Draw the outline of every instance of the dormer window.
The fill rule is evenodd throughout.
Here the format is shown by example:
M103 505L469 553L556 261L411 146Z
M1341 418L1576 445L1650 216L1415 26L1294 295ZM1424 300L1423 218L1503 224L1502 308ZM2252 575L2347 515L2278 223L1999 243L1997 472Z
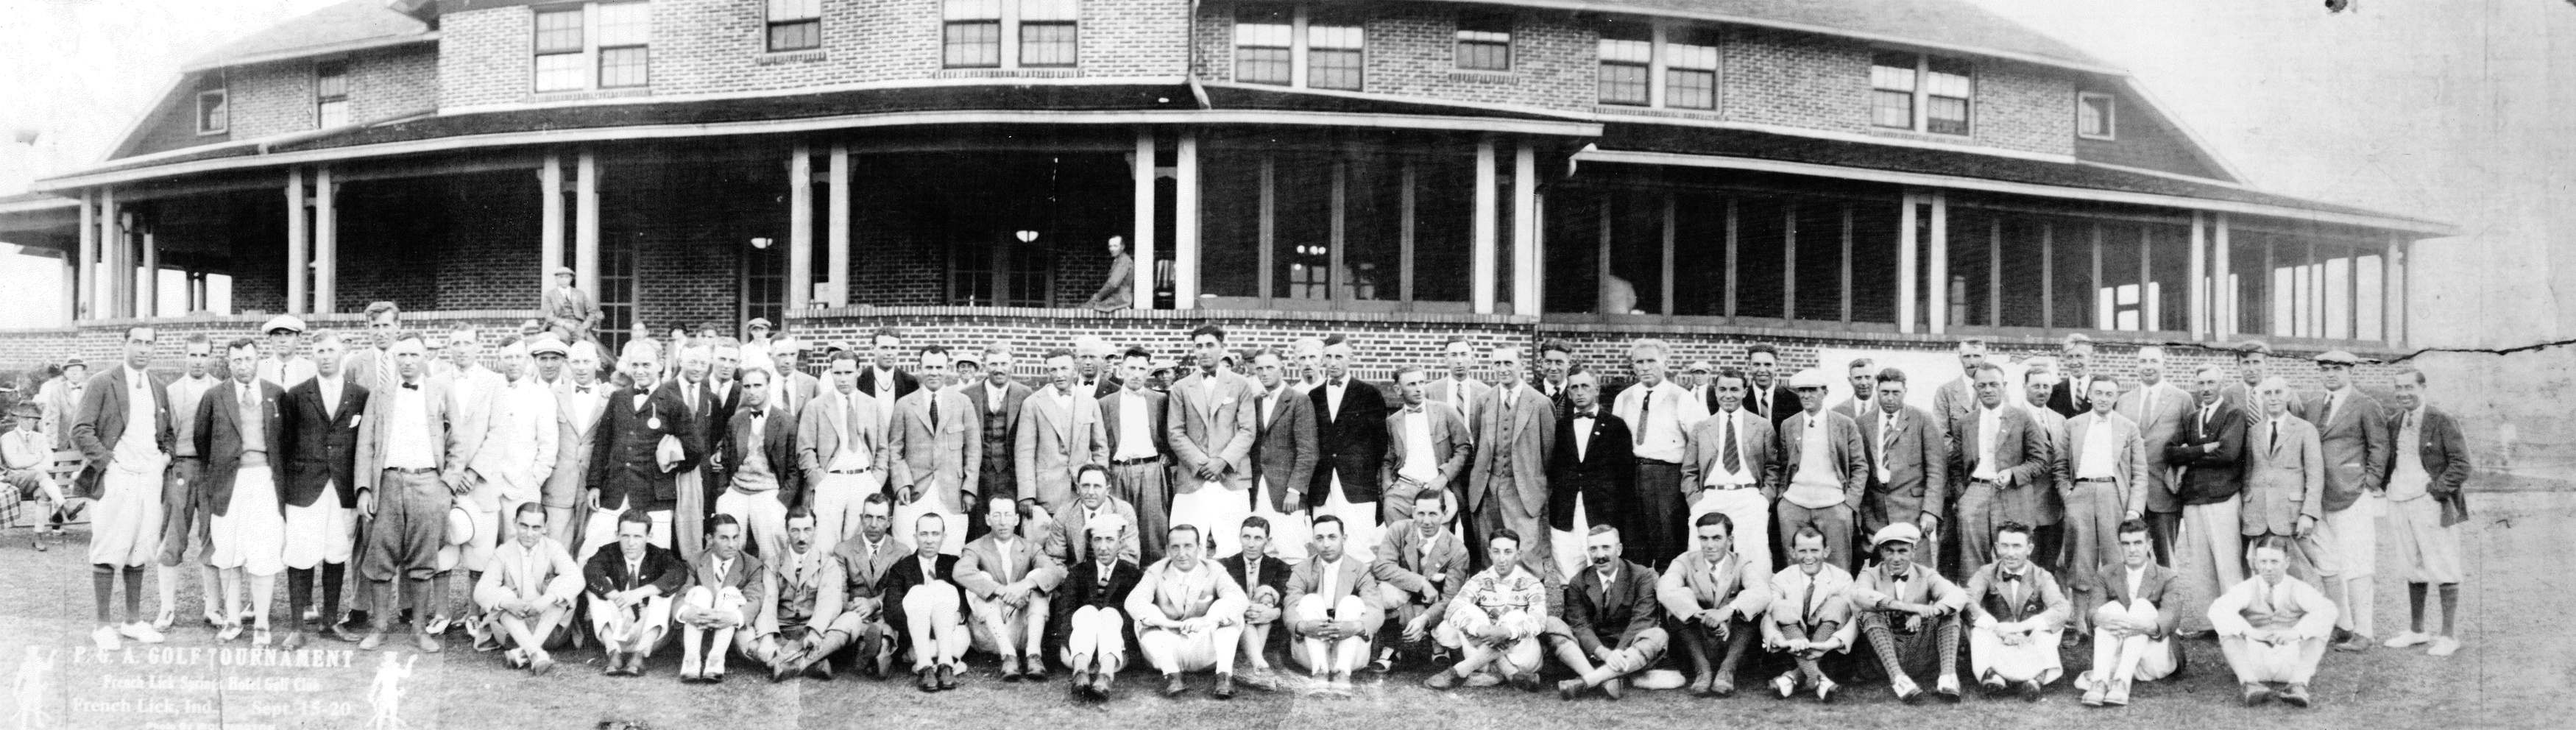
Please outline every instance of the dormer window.
M2078 92L2077 97L2077 133L2080 138L2099 140L2115 140L2115 97L2109 94L2086 92Z
M221 70L199 78L195 114L197 133L201 135L221 134L228 131L229 118L228 92Z

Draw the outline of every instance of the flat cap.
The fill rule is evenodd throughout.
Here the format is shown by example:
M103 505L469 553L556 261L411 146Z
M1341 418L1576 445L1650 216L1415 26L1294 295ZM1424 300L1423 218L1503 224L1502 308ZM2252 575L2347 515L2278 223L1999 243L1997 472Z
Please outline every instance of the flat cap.
M768 320L764 318L756 317L749 320L746 324L746 328L774 329L774 325Z
M566 344L549 334L536 336L529 341L528 349L531 356L539 356L550 354L561 356L568 356L570 351Z
M2271 348L2264 342L2257 340L2248 340L2237 344L2234 348L2239 355L2250 354L2260 354L2268 356L2272 354Z
M2333 350L2318 355L2313 359L2320 364L2339 364L2349 366L2363 364L2365 360L2348 352L2340 350Z
M563 266L555 266L551 271L551 275L577 275L577 271L571 267Z
M1794 390L1808 388L1831 388L1831 378L1820 370L1810 368L1799 371L1790 378L1789 387Z
M1712 373L1716 370L1714 366L1711 362L1704 360L1691 362L1685 369L1687 372L1700 373Z
M1909 544L1919 544L1922 537L1921 529L1911 522L1892 522L1874 533L1870 540L1873 550L1890 542L1903 542Z
M261 328L262 333L274 333L282 330L294 333L301 333L306 331L306 324L301 319L291 315L279 315L268 320Z

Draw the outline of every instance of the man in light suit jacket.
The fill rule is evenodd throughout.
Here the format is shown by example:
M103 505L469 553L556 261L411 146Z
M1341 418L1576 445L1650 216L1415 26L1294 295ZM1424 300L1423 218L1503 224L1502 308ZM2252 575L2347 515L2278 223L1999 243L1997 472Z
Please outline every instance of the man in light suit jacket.
M969 524L964 510L971 508L981 474L983 439L979 415L968 396L945 387L950 371L949 353L944 346L932 345L921 348L916 368L921 388L897 400L897 413L887 450L892 453L890 483L896 500L895 525L913 524L924 514L939 514L946 522L945 543L938 548L943 554L954 555L963 549Z
M1935 690L1944 700L1957 701L1962 693L1956 665L1963 627L1960 620L1968 599L1964 591L1928 566L1915 562L1915 555L1930 556L1932 552L1919 550L1921 530L1910 522L1895 522L1875 532L1869 540L1878 562L1856 574L1849 596L1855 618L1891 680L1891 688L1900 700L1912 702L1921 696L1920 677L1928 667L1934 675Z
M1060 512L1074 500L1076 469L1084 464L1107 464L1108 456L1100 406L1090 395L1074 391L1074 358L1070 351L1058 349L1047 352L1045 359L1052 373L1050 385L1025 399L1015 427L1014 469L1017 482L1017 498L1023 501L1036 500L1047 512Z
M296 624L281 647L290 650L302 647L303 610L311 603L316 567L320 569L323 602L320 615L336 623L357 529L355 461L360 418L371 393L346 377L341 355L345 346L342 336L328 329L316 333L312 347L317 374L288 392L285 411L287 440L284 466L288 488L284 495L286 542L282 557L289 579L290 618ZM324 627L323 634L335 639L355 640L335 624Z
M1316 680L1329 681L1331 690L1350 691L1350 676L1368 657L1370 638L1377 634L1386 614L1375 576L1357 556L1346 553L1345 525L1337 516L1320 515L1313 526L1316 552L1292 571L1285 596L1283 622L1290 632L1290 657L1307 668Z
M2095 579L2105 569L2120 562L2123 554L2118 529L2125 521L2141 519L2140 507L2146 488L2146 449L2135 424L2114 411L2118 385L2109 376L2099 376L2077 386L2090 410L2069 421L2065 462L2069 477L2057 489L2065 508L2065 542L2058 560L2074 595L2073 627L2086 634L2095 608L2104 602L2105 587Z
M1791 377L1790 384L1798 393L1803 410L1782 422L1779 437L1781 499L1774 505L1777 535L1794 535L1803 527L1814 526L1827 540L1827 561L1848 574L1860 563L1854 556L1858 510L1865 496L1871 468L1858 426L1845 417L1825 411L1823 403L1830 377L1810 368Z
M1881 369L1870 358L1858 358L1851 361L1847 370L1847 379L1853 390L1852 396L1835 404L1829 410L1834 413L1852 419L1857 423L1867 417L1871 411L1879 410L1875 404L1877 376Z
M1861 504L1860 533L1875 536L1892 523L1913 523L1921 534L1911 549L1928 569L1936 565L1945 540L1940 537L1951 494L1948 479L1949 440L1945 423L1928 411L1904 403L1908 388L1907 373L1891 366L1871 373L1875 396L1857 423L1870 458L1869 489Z
M1719 410L1693 428L1684 453L1682 488L1688 489L1689 521L1697 526L1704 514L1721 513L1728 517L1733 549L1768 578L1773 570L1771 491L1778 467L1773 456L1773 432L1769 420L1742 407L1748 379L1741 371L1726 367L1712 378L1711 389L1716 395Z
M2293 414L2317 427L2325 466L2322 517L2317 526L2316 541L2322 549L2312 557L2320 589L2339 606L2333 649L2364 652L2373 642L2372 579L2376 564L2376 518L2384 511L2390 443L2381 406L2375 399L2359 392L2350 382L2351 368L2362 360L2339 349L2319 355L2316 359L2325 390L2295 404Z
M499 543L506 542L517 504L542 500L542 487L556 465L560 427L557 396L537 381L529 357L529 343L513 335L505 338L495 362L504 381L486 396L488 406L486 443L471 468L486 479L462 502L476 523L475 535L463 549L462 574L450 575L462 584L454 588L460 601L470 602L472 592ZM483 630L479 623L468 622L469 633Z
M2255 397L2261 401L2267 417L2248 427L2243 502L2240 514L2241 533L2249 543L2267 535L2290 539L2290 570L2303 581L2311 581L2318 575L2316 554L2326 549L2316 541L2316 526L2322 520L2325 466L2315 427L2288 412L2293 396L2285 380L2276 376L2267 378L2255 388Z
M1963 372L1961 377L1940 386L1936 392L1932 413L1946 424L1956 424L1973 415L1981 400L1974 386L1978 369L1985 364L1988 346L1984 338L1968 337L1961 340L1955 349Z
M122 347L125 362L95 374L82 386L76 411L58 417L69 421L69 442L81 451L86 465L77 480L79 494L98 496L92 510L91 542L87 561L92 565L97 625L91 636L99 651L114 651L121 636L145 643L160 643L164 638L140 612L143 566L157 556L164 520L162 493L176 443L167 384L149 373L155 337L154 329L146 326L127 327ZM125 624L110 623L108 600L120 576L127 592Z
M552 276L555 285L546 290L541 304L550 328L562 334L567 342L589 341L591 333L602 318L602 312L591 295L575 286L576 271L571 268L559 266L553 269Z
M551 538L573 550L583 543L576 534L587 519L582 498L594 444L592 434L602 416L611 386L597 380L601 359L597 343L585 341L567 345L542 345L533 351L542 369L551 363L563 371L552 387L557 401L558 429L555 467L543 486L542 501ZM586 560L587 555L575 555L576 562Z
M2091 670L2075 678L2074 685L2083 692L2084 705L2127 705L2132 681L2156 681L2181 668L2180 644L2173 638L2179 626L2182 598L2172 570L2154 563L2146 524L2132 517L2117 528L2121 560L2099 568L2091 582L2099 586L2108 599L2084 612L2093 627L2094 659Z
M435 602L429 583L439 573L435 555L447 532L447 515L457 496L468 493L481 478L468 468L483 445L482 409L458 409L444 381L430 377L426 348L420 334L409 332L399 335L388 352L395 371L394 388L370 396L361 421L355 464L358 481L357 508L362 517L372 518L365 532L366 547L359 570L372 585L373 626L359 645L362 650L376 650L400 608L408 606L423 624L433 619ZM438 652L441 646L428 632L418 634L418 644L423 652ZM648 354L640 359L648 367L653 359ZM407 592L411 604L398 601Z
M1251 380L1222 368L1226 332L1211 323L1191 332L1197 367L1171 387L1166 403L1167 440L1174 460L1171 471L1171 524L1196 524L1216 542L1214 556L1221 557L1236 553L1242 519L1250 515L1253 495L1251 452L1258 433L1257 387Z
M845 350L833 354L830 363L831 388L817 395L798 416L797 438L798 468L803 469L809 494L806 503L816 515L816 544L827 552L858 530L860 505L868 495L881 493L894 452L879 424L877 400L855 389L861 365L857 353Z
M1386 419L1388 449L1379 479L1381 485L1380 516L1387 524L1413 519L1419 501L1436 499L1450 491L1449 487L1465 469L1474 444L1464 420L1449 404L1428 400L1425 384L1427 373L1418 367L1405 366L1397 372L1398 389L1405 405Z
M1473 443L1480 445L1471 455L1470 473L1462 493L1469 544L1487 546L1491 536L1506 528L1521 536L1515 552L1539 574L1552 554L1545 520L1549 502L1547 466L1554 449L1556 407L1549 397L1527 383L1522 349L1515 346L1496 347L1489 356L1498 380L1475 410ZM1479 549L1471 562L1481 571L1492 566L1482 564L1490 552Z
M228 642L241 634L245 619L255 624L253 646L270 646L269 613L275 576L283 569L284 526L282 501L286 488L287 444L290 440L283 415L284 390L275 383L256 378L257 342L244 337L233 342L226 352L233 376L200 397L192 437L205 462L203 475L210 515L211 564L220 570L227 620L216 638ZM241 603L241 587L247 574L252 609Z
M1693 696L1732 696L1745 654L1762 638L1759 624L1769 605L1770 570L1767 564L1758 564L1734 549L1734 526L1726 513L1708 512L1693 519L1694 549L1676 558L1657 581L1657 595L1668 617L1667 629L1689 660L1694 677L1686 687Z
M2138 348L2134 358L2139 384L2120 397L2115 410L2137 425L2146 450L2147 469L2144 478L2144 502L2131 505L2142 512L2148 525L2157 562L2172 567L2174 548L2182 522L2182 504L2179 498L2175 466L2167 461L2166 447L2194 409L2192 395L2164 378L2165 355L2161 347L2147 346Z
M1013 350L1009 344L997 341L986 345L977 364L984 368L985 377L961 384L958 388L974 407L981 430L982 451L979 466L977 504L996 495L1017 498L1018 481L1015 474L1015 431L1025 400L1035 391L1011 377ZM990 528L982 523L983 514L970 512L970 539L982 536Z
M544 527L545 511L541 504L521 504L513 516L514 538L497 549L492 568L483 574L474 588L474 604L483 611L477 620L487 625L486 633L506 641L505 665L527 668L533 675L545 675L555 663L549 651L569 643L570 632L567 628L576 599L580 596L585 578L581 565L573 560L562 543L551 539Z
M1075 474L1076 496L1054 513L1048 525L1030 524L1022 529L1027 536L1044 540L1043 549L1059 564L1076 564L1090 559L1089 526L1109 515L1117 516L1126 529L1120 542L1122 558L1132 562L1141 554L1140 537L1135 530L1136 512L1133 506L1111 495L1106 466L1093 463L1080 466Z
M1472 371L1476 361L1474 344L1464 335L1451 335L1443 346L1444 376L1430 379L1426 387L1427 400L1448 404L1459 411L1462 419L1471 424L1477 421L1477 408L1494 389L1492 385L1472 376Z
M1019 535L1022 505L1011 497L998 495L984 503L991 532L963 547L955 576L971 615L970 643L1001 656L1001 677L1005 682L1044 679L1045 661L1041 643L1049 627L1050 595L1068 571L1044 554L1036 542Z
M1434 663L1443 663L1437 655L1445 653L1431 643L1431 630L1442 622L1446 608L1470 573L1466 548L1448 528L1457 501L1447 490L1426 494L1408 518L1390 524L1369 566L1378 583L1381 605L1387 606L1389 620L1377 638L1378 650L1371 669L1383 673L1392 670L1399 647L1420 646L1431 649Z
M679 676L685 681L722 682L728 651L739 647L748 657L758 652L754 634L762 610L770 605L765 597L772 573L760 559L743 551L747 534L743 524L731 515L719 514L709 517L707 549L690 566L690 585L681 595L671 618L679 625L684 652Z
M1252 515L1263 518L1270 526L1270 544L1276 552L1272 557L1284 560L1303 560L1309 533L1303 492L1309 487L1318 458L1311 401L1294 388L1282 353L1266 347L1252 354L1251 360L1258 388L1251 409L1257 429L1251 457L1253 490Z
M2046 490L2054 481L2055 467L2050 459L2049 438L2027 409L2006 403L2009 387L2004 371L1998 366L1983 363L1974 371L1977 400L1969 414L1950 423L1950 431L1958 446L1952 453L1950 483L1959 489L1955 525L1959 539L1956 564L1946 574L1963 575L1993 561L1992 541L1995 527L2009 521L2027 525L2036 517L2033 500L2020 498L2020 491ZM2010 511L2013 505L2024 505L2024 511Z

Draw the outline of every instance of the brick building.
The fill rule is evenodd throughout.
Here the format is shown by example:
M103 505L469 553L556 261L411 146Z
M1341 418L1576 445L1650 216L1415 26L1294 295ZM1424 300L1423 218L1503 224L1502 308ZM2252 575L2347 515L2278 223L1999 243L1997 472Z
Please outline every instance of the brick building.
M1738 362L1744 342L1781 342L1799 366L1859 353L1931 363L1960 336L1987 336L2006 354L2039 353L2070 331L2102 340L2116 374L2131 344L2269 340L2278 351L2388 353L2406 342L2408 259L2416 240L2453 234L2441 223L2254 190L2123 70L1959 0L1307 0L352 0L266 30L197 60L104 161L0 202L0 237L62 256L73 327L0 332L1 365L113 350L114 329L165 307L119 272L173 270L231 277L231 309L164 321L172 329L243 333L269 312L353 325L367 301L390 300L428 320L508 324L533 315L545 269L566 264L607 306L611 340L690 323L766 317L825 340L896 324L920 341L1057 343L1085 330L1175 353L1190 322L1223 320L1256 345L1327 331L1359 334L1369 369L1429 360L1451 333L1494 345L1561 336L1598 362L1647 333L1680 342L1683 358ZM1077 308L1101 284L1113 235L1139 256L1138 310L1108 315Z

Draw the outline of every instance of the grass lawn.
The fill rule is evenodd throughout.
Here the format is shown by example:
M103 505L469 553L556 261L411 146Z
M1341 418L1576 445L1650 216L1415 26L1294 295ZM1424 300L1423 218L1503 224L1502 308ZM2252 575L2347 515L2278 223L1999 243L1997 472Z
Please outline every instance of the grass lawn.
M2576 494L2527 492L2473 494L2474 520L2465 534L2469 579L2461 598L2463 652L2443 660L2412 650L2377 649L2362 655L2329 652L2315 685L2316 709L2242 708L2214 642L2189 642L2189 672L2174 680L2140 685L2125 709L2084 708L2063 679L2039 703L1971 696L1963 705L1902 706L1879 681L1854 687L1834 705L1779 700L1752 686L1729 700L1696 700L1681 693L1634 691L1615 704L1596 695L1571 703L1505 688L1435 692L1419 687L1424 670L1401 671L1381 682L1363 680L1355 697L1313 697L1246 690L1229 702L1194 694L1165 701L1151 672L1133 666L1105 705L1079 705L1066 700L1061 669L1047 686L999 683L991 661L978 657L956 691L925 696L903 679L878 682L844 674L838 681L771 683L737 659L733 677L722 685L681 685L676 680L676 649L655 658L645 678L603 678L596 650L565 651L554 674L540 679L503 667L498 654L474 654L451 638L448 653L420 655L404 688L399 716L410 728L589 728L620 721L651 728L1045 728L1336 728L1506 727L1539 728L1835 727L1903 729L2028 727L2180 730L2427 727L2496 728L2576 727L2576 630L2543 608L2576 596L2561 559L2576 542ZM35 707L42 727L212 727L366 727L369 709L366 688L382 655L340 653L354 645L318 642L343 668L243 669L202 650L218 646L209 630L183 622L155 655L94 656L86 636L91 605L82 533L44 553L30 550L23 530L12 530L0 550L0 657L21 659L17 689L0 700L7 718ZM2405 587L2383 578L2377 593L2377 629L2382 639L2405 628ZM99 710L103 701L136 708L155 700L196 702L194 707L157 715ZM2089 646L2067 654L2070 674L2090 664ZM2399 561L2384 549L2381 570L2392 575ZM192 576L179 605L197 606ZM29 687L30 666L49 668Z

